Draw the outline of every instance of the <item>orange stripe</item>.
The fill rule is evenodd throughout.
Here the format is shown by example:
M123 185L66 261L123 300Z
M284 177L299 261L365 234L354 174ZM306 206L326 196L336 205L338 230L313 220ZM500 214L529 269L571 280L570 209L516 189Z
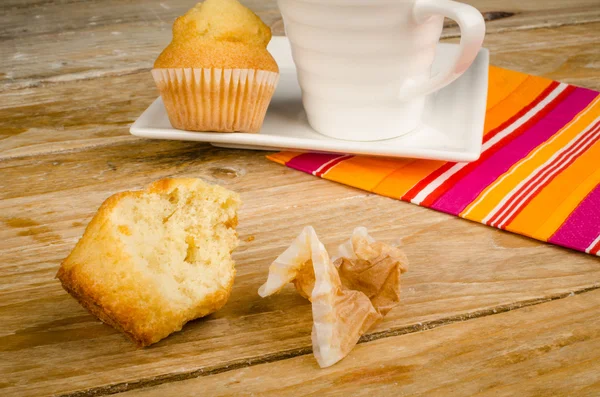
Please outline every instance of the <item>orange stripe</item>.
M446 163L443 161L417 160L407 160L405 164L401 165L393 172L386 177L373 191L378 194L393 198L400 199L413 187L419 182Z
M579 205L600 182L600 169L598 169L588 177L574 189L571 187L571 193L564 199L541 225L538 229L533 232L532 235L541 240L546 241L555 233Z
M347 160L353 155L343 155L345 156L338 157L332 160L331 160L324 164L315 171L314 170L313 175L320 177L322 177L328 172L336 166L342 162Z
M487 112L485 124L485 134L489 133L497 128L516 114L529 104L533 102L541 93L553 83L551 80L546 79L533 76L528 76L526 80L511 94Z
M528 75L523 73L508 70L493 66L490 66L489 71L489 83L487 103L487 109L490 110L505 99L523 83L527 79Z
M278 152L280 153L271 154L266 156L267 158L268 159L277 163L284 165L291 160L296 157L302 154L302 152Z
M600 129L596 126L587 134L581 137L569 148L563 152L556 160L556 161L545 166L537 176L537 178L532 179L530 184L522 187L520 191L516 193L514 201L507 207L508 211L504 214L500 221L493 222L492 225L503 228L503 225L510 224L518 215L534 198L538 194L547 186L551 184L555 177L573 164L580 155L584 153L598 141L600 137ZM511 215L507 214L514 213Z
M559 132L555 136L554 140L543 146L538 150L531 153L526 157L517 163L499 179L491 185L486 188L473 203L468 206L460 215L474 221L482 222L493 209L522 181L553 156L557 152L566 145L593 122L600 112L600 100L595 100L576 117L582 116L579 120L567 125Z
M545 189L540 192L506 228L507 230L527 235L539 239L540 234L538 234L542 226L550 220L552 214L557 211L563 202L575 200L582 201L589 191L584 196L572 197L574 191L573 186L588 186L595 181L594 187L599 181L600 173L597 166L600 155L600 142L598 142L578 158L577 161L555 178ZM581 189L574 190L581 194ZM547 230L542 234L547 235Z
M370 191L382 181L386 177L397 169L402 160L397 160L369 157L354 157L340 163L328 171L324 176L325 179L343 183L365 190Z

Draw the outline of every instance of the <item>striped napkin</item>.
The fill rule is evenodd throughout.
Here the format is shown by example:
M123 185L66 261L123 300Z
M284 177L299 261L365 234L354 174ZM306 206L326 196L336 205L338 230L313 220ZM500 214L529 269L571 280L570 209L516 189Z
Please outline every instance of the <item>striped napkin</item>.
M491 66L486 119L481 159L471 163L461 163L427 160L378 158L348 155L286 152L269 155L269 159L295 169L392 198L399 199L543 241L600 256L600 94L595 91Z

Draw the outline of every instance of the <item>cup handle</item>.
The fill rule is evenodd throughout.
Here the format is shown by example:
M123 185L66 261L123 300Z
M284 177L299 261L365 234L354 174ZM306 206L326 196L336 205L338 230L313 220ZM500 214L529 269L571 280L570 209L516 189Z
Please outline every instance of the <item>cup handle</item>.
M400 99L411 99L416 96L424 96L439 90L451 83L465 72L473 62L482 46L485 34L485 22L481 13L475 8L469 5L449 0L416 0L413 10L413 17L417 23L422 23L432 16L437 15L442 15L457 22L461 31L460 49L459 54L448 69L440 72L424 82L408 81L400 87Z

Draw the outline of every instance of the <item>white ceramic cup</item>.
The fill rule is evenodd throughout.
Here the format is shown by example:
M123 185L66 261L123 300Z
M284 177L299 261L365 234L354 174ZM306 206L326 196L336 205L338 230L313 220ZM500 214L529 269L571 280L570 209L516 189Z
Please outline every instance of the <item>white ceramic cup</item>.
M316 131L333 138L358 141L382 140L400 136L418 127L421 122L425 106L425 97L451 83L468 69L481 48L485 33L485 23L481 14L472 6L448 0L278 0L287 35L291 43L293 58L297 68L304 106L310 124ZM441 35L444 17L454 19L461 28L460 53L447 70L431 76L436 47Z

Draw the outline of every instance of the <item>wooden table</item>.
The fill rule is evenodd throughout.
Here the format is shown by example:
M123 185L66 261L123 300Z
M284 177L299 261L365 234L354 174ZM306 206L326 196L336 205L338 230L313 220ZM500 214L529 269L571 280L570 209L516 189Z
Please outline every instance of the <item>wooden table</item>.
M0 338L0 396L94 396L112 394L163 396L228 395L474 395L513 396L600 395L600 262L598 258L562 249L306 175L267 161L263 152L217 149L205 144L141 140L128 134L129 126L158 94L148 71L160 50L169 42L172 20L194 4L190 1L54 0L3 0L0 6ZM246 206L241 210L239 231L242 243L235 254L238 274L231 299L223 310L146 349L137 349L120 334L95 319L65 293L54 277L60 262L71 250L101 201L117 191L143 187L153 180L170 176L194 176L240 191ZM403 302L343 361L328 369L319 369L311 353L311 307L290 288L269 299L258 298L257 289L266 277L268 265L306 224L312 224L330 247L345 239L356 225L366 225L376 238L389 241L401 238L412 265L403 279ZM600 90L600 0L471 0L489 19L487 42L492 64ZM283 33L280 15L273 0L247 0L247 4L260 14L278 35ZM447 41L456 41L457 29L450 24L444 33Z

